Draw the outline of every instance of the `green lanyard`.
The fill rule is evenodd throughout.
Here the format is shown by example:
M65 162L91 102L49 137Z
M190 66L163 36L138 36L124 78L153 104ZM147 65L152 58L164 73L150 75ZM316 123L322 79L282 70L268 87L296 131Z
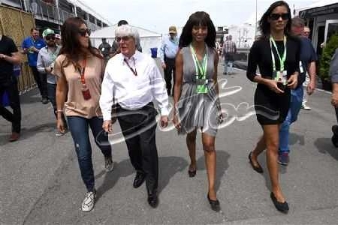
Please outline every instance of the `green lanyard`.
M272 58L273 67L273 71L276 71L276 64L275 57L272 50L272 45L275 49L280 63L280 71L284 71L284 64L286 60L286 55L287 51L286 44L286 37L285 35L283 39L284 43L284 52L282 57L281 58L275 41L270 35L270 46Z
M206 76L207 68L207 63L208 57L207 50L202 60L202 64L200 63L198 59L195 51L191 44L190 47L192 53L192 57L195 65L196 71L196 80L198 84L196 89L197 93L206 93L208 92ZM204 80L204 84L200 84L199 80Z

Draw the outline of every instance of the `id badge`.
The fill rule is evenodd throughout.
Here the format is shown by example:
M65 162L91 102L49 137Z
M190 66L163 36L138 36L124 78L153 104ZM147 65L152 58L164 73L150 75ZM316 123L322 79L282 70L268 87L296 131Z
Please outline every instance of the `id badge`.
M274 80L285 85L287 84L287 71L285 70L283 71L275 71L274 74Z

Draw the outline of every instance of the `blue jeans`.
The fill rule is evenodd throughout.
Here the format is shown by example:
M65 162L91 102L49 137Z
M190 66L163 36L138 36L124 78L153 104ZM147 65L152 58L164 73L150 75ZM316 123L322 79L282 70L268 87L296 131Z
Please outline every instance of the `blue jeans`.
M224 62L224 73L232 73L233 71L233 61L230 61L225 59ZM228 68L229 66L229 70Z
M298 115L302 105L302 102L304 93L303 86L301 86L294 90L291 90L291 99L290 108L288 112L287 116L285 120L282 124L280 129L279 138L279 153L290 152L289 145L289 135L290 125L297 120Z
M95 186L94 175L92 160L92 151L91 144L89 138L88 128L90 127L96 143L105 157L109 157L112 155L111 150L111 146L108 140L108 136L102 128L103 121L102 118L95 117L88 119L82 117L74 116L67 117L69 129L71 133L74 143L80 169L82 179L86 187L88 192L93 191Z

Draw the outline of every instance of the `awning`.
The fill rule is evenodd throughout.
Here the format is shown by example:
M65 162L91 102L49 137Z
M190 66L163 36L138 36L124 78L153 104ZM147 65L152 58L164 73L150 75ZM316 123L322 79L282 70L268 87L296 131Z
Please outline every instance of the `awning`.
M333 3L335 4L326 5L318 7L306 9L299 12L299 16L304 19L313 18L318 16L338 13L338 3Z

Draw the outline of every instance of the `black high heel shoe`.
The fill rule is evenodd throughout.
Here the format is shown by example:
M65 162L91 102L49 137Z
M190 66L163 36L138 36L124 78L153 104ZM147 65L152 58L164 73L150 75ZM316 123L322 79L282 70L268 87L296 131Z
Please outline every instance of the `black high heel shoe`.
M287 202L286 201L282 203L283 202L278 202L273 192L271 192L270 196L277 210L281 212L286 213L289 211L289 207Z
M217 200L212 200L209 198L209 194L207 194L207 198L211 207L212 210L218 212L220 211L220 202Z
M251 156L252 158L252 152L250 152L248 156L249 160L250 163L252 167L255 171L259 173L263 173L263 170L261 166L257 163L257 166L254 165Z
M196 169L194 170L188 170L189 177L195 177L196 175Z

